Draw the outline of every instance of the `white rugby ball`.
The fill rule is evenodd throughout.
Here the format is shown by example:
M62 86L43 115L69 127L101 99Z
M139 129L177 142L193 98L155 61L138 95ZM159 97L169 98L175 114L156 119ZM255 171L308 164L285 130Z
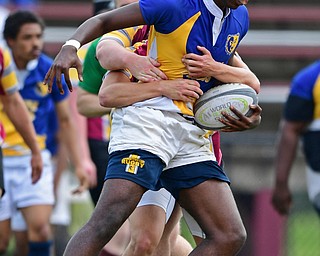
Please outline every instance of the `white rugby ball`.
M212 88L206 92L195 102L194 109L194 113L195 123L200 127L204 129L211 130L217 130L221 129L226 126L218 120L223 117L221 113L223 111L229 114L235 118L239 118L230 110L230 106L233 106L244 115L249 116L250 114L250 110L249 105L258 103L258 98L256 92L252 88L247 85L239 83L228 83Z

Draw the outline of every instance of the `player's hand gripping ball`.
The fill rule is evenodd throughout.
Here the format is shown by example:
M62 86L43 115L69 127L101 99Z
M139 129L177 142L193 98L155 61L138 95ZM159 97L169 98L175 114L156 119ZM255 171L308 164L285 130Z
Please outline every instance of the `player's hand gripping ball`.
M253 89L247 85L238 83L228 83L212 88L203 94L196 102L194 106L194 110L195 122L198 126L204 129L211 130L217 130L221 129L226 126L218 120L223 117L221 113L222 111L227 113L235 118L239 118L230 110L230 106L233 106L244 115L250 116L250 105L253 104L254 105L258 103L258 99L257 94L254 89Z

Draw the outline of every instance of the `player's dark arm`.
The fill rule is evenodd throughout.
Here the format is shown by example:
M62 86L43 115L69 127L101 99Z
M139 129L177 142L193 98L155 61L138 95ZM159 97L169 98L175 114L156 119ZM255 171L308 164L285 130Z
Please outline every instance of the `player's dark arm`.
M69 89L72 92L72 86L69 75L69 70L72 66L77 69L79 75L79 79L82 80L82 67L81 62L76 53L78 48L82 45L87 43L104 34L121 28L130 27L137 25L145 24L145 22L140 11L139 3L135 3L107 12L106 12L90 18L80 25L70 39L76 40L79 44L74 42L68 45L64 45L56 57L53 64L47 73L44 79L44 83L48 85L48 90L51 91L52 85L55 78L56 78L57 85L61 93L63 92L61 81L63 73Z
M302 133L305 129L308 123L304 122L293 122L282 120L280 127L280 138L278 142L278 147L275 160L275 180L273 192L272 197L272 202L273 206L280 214L285 215L289 213L290 207L292 203L292 196L289 187L289 178L291 170L296 154L300 137Z

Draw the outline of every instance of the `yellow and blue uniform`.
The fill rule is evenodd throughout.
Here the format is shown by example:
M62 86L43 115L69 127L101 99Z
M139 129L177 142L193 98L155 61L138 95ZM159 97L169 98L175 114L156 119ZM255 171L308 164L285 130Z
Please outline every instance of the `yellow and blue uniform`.
M140 25L142 26L137 26L113 31L102 36L100 40L101 41L105 39L111 39L117 42L123 46L123 47L131 49L133 51L137 50L136 49L135 45L140 42L140 43L144 43L144 42L148 37L150 27L145 25Z
M19 87L18 86L18 81L15 73L13 68L12 61L10 54L7 50L2 50L0 47L0 95L10 94L14 92L18 91ZM2 162L2 151L0 148L0 187L3 191L2 196L0 193L0 197L3 196L4 192L3 167ZM2 123L2 119L0 119L0 145L1 147L5 134L5 132ZM0 104L0 110L2 107L0 102Z
M236 9L227 9L224 15L222 11L212 0L160 0L156 1L140 0L140 9L144 19L147 24L152 25L148 43L148 55L160 62L162 71L167 75L169 79L182 78L188 78L187 71L180 59L187 53L193 53L200 54L196 46L202 46L206 48L210 51L213 58L218 62L227 64L230 58L247 32L249 27L249 21L248 12L245 6L241 6ZM179 112L189 115L193 115L191 104L187 105L181 102L174 101L174 105L163 98L157 102L158 108L166 110ZM204 77L198 80L204 93L218 82L213 77ZM168 110L168 104L173 108ZM183 5L183 12L181 10Z
M48 128L48 119L50 108L50 100L56 103L64 99L68 96L68 93L60 94L58 88L53 88L52 93L48 93L47 87L43 85L43 79L52 62L50 58L43 54L38 59L35 67L26 74L20 93L30 113L36 132L39 145L42 150L46 148L46 135ZM20 135L16 130L13 125L3 111L0 112L0 117L3 123L6 133L6 137L4 141L3 148L4 156L16 156L30 154L30 150ZM65 84L65 88L67 88Z
M36 184L32 184L31 175L32 169L30 164L31 158L31 152L20 135L3 111L0 111L0 118L3 123L6 134L3 145L3 161L5 180L5 185L8 191L3 198L0 207L0 221L10 219L15 213L17 208L22 208L34 205L53 205L54 201L53 186L53 171L50 159L51 155L46 148L46 138L49 132L49 115L51 114L52 104L60 102L66 98L68 94L61 95L57 88L53 88L52 93L48 93L47 87L43 85L43 80L47 71L50 67L52 63L52 59L42 53L38 59L29 62L26 70L15 70L19 81L21 85L19 91L29 111L36 133L37 138L41 151L41 155L43 163L43 168L41 178ZM67 91L67 87L64 83L65 90Z
M320 215L320 160L319 156L320 148L320 60L318 60L296 74L292 81L290 92L285 105L284 117L287 122L294 123L303 123L308 125L301 135L303 142L303 150L307 166L306 167L306 175L308 196L318 214Z
M15 73L12 61L10 54L7 50L2 50L0 47L0 94L9 94L18 90L19 89L18 85L18 81Z
M217 179L223 182L229 182L228 178L221 167L216 163L206 132L193 124L192 120L181 117L186 115L193 116L193 106L180 101L174 101L166 97L158 97L135 103L128 107L116 109L113 113L112 128L110 144L110 159L106 179L122 177L133 181L149 189L157 189L159 182L177 198L180 189L194 186L208 179ZM171 79L182 78L189 78L188 73L181 60L184 55L188 53L202 54L197 50L197 46L203 46L208 49L215 60L222 63L227 64L237 48L239 43L248 31L249 23L248 13L245 5L233 10L227 8L224 13L213 1L191 1L187 0L169 1L160 0L152 3L145 0L140 0L140 9L147 24L151 26L148 42L148 55L161 63L160 69ZM212 77L205 77L197 80L204 92L220 82ZM132 33L126 33L122 30L112 33L121 33L120 40L125 47L131 40Z
M303 122L310 123L306 131L303 133L304 151L308 165L315 171L320 172L320 160L319 156L320 148L320 61L318 61L300 71L293 79L289 95L285 107L285 111L284 115L285 119L291 122Z
M16 75L14 71L12 60L10 54L7 50L2 50L0 47L0 95L9 94L19 90L19 86L18 81ZM0 144L1 146L3 141L4 135L5 133L1 122L0 124ZM2 108L1 104L0 103L0 108Z

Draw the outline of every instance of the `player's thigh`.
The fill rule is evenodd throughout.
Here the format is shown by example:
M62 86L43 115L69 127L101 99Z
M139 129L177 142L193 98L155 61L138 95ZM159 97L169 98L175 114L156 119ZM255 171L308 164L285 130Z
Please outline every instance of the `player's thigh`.
M114 179L109 179L105 181L101 194L94 211L89 221L92 226L107 226L112 225L118 229L134 210L146 189L143 187L129 180L118 178Z
M152 241L156 244L160 241L164 228L166 220L166 214L164 210L160 207L155 205L145 205L136 208L129 218L130 228L131 235L133 240L142 240L147 238Z
M226 234L230 232L245 232L243 224L235 201L231 190L229 186L226 182L219 181L214 179L205 181L194 187L187 189L182 189L180 192L179 203L184 208L193 216L207 236L212 236L221 232Z

